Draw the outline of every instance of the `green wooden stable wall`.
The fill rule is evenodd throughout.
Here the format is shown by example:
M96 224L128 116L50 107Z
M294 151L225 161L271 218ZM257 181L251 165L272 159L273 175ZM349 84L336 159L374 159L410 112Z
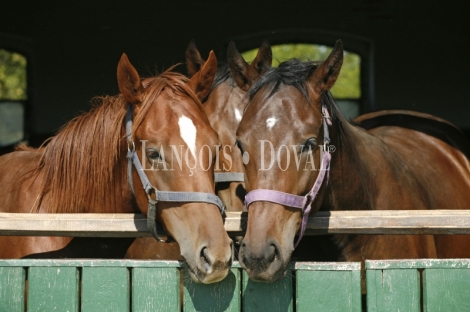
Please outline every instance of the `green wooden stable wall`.
M226 279L219 283L207 285L193 283L177 261L84 260L0 260L0 312L31 311L181 311L360 311L367 305L367 311L420 311L422 304L425 311L470 311L470 260L449 260L365 261L367 298L362 303L360 263L293 263L285 279L273 284L256 283L250 280L238 264L234 265ZM180 293L180 277L185 283Z
M368 311L405 311L410 312L421 311L421 301L423 306L423 310L428 312L437 311L470 311L470 259L456 259L454 260L408 260L366 261L367 301Z

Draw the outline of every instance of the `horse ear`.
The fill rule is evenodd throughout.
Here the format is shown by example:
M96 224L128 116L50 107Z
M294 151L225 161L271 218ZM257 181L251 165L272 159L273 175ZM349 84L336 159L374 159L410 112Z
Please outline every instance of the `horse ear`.
M259 49L256 57L251 64L251 65L257 72L260 75L264 74L271 66L272 64L272 50L270 45L268 41L264 40L261 45Z
M217 61L214 52L210 50L209 56L206 62L205 61L200 70L192 76L188 82L188 86L192 89L199 99L201 100L207 96L210 91L217 69Z
M142 99L143 88L139 74L130 62L126 54L124 52L118 64L117 73L117 77L118 81L119 89L121 93L127 102L134 104L141 103Z
M313 83L315 89L320 93L330 89L336 81L340 72L343 61L343 45L341 40L338 40L335 45L332 51L326 60L320 64L316 70L313 73L310 79L310 82Z
M248 63L244 59L238 51L233 41L232 40L229 44L227 53L228 61L229 66L232 73L233 78L238 87L244 91L247 91L250 87L252 83L250 69L253 70Z
M194 42L194 40L192 40L189 44L186 50L185 54L187 65L188 73L189 77L191 77L195 75L201 68L204 64L205 62L203 58L201 56Z

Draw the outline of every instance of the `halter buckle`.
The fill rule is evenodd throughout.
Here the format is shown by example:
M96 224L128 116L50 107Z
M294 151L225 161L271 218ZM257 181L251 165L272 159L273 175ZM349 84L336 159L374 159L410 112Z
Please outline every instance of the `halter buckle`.
M135 152L135 146L134 141L127 141L128 152L132 153Z
M158 191L157 190L155 187L149 184L148 186L144 187L145 193L147 194L148 200L154 202L156 204L157 204L159 200L157 194ZM155 195L155 199L154 200L151 196L152 190Z

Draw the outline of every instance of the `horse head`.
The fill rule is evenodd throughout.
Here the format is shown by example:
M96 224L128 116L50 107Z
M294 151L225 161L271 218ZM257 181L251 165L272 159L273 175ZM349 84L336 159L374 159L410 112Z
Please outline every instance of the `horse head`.
M243 98L251 85L271 66L272 58L271 48L268 42L264 40L259 49L256 57L249 65L238 51L234 43L230 42L228 48L228 64L219 65L216 75L209 94L203 102L203 106L211 125L219 135L221 145L221 149L216 165L216 190L218 195L230 211L245 211L244 199L246 194L244 183L244 166L240 152L235 143L236 139L235 134L242 117L244 108ZM201 56L195 44L191 42L185 52L189 77L193 77L206 62Z
M250 278L257 281L272 282L284 277L294 246L294 238L300 228L302 235L305 228L302 224L310 209L314 212L319 209L326 184L325 174L329 164L325 147L328 143L328 111L322 107L322 98L329 95L328 91L334 84L339 74L343 58L342 42L338 41L328 58L323 62L301 62L297 60L286 61L277 68L269 69L248 91L249 102L237 131L237 142L243 153L249 155L249 162L245 162L248 212L248 222L246 234L240 248L239 258L242 266L247 272Z
M210 283L222 280L228 273L232 259L232 242L225 231L221 214L214 191L214 165L217 148L220 144L217 133L213 130L202 108L200 100L208 94L216 71L217 62L212 52L199 72L190 79L171 71L167 71L156 77L141 79L125 54L121 57L117 72L119 87L122 97L129 106L128 115L133 116L131 126L127 126L127 143L122 145L130 152L135 166L129 179L134 192L137 206L144 215L151 214L149 202L156 203L155 217L179 244L182 256L186 262L191 276L195 282Z

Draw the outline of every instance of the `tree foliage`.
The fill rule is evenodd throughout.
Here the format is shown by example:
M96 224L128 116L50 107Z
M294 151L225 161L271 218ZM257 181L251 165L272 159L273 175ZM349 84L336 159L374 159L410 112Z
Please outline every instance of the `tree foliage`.
M345 51L344 54L344 60L340 75L335 85L331 90L336 99L357 99L361 97L360 80L360 56L356 54ZM333 48L322 45L308 44L283 44L272 46L273 58L273 67L277 67L281 62L295 58L305 61L316 60L325 60ZM256 56L258 49L252 49L241 54L249 64Z
M0 49L0 100L23 100L27 98L26 86L26 69L27 63L26 59L23 55L5 50Z

